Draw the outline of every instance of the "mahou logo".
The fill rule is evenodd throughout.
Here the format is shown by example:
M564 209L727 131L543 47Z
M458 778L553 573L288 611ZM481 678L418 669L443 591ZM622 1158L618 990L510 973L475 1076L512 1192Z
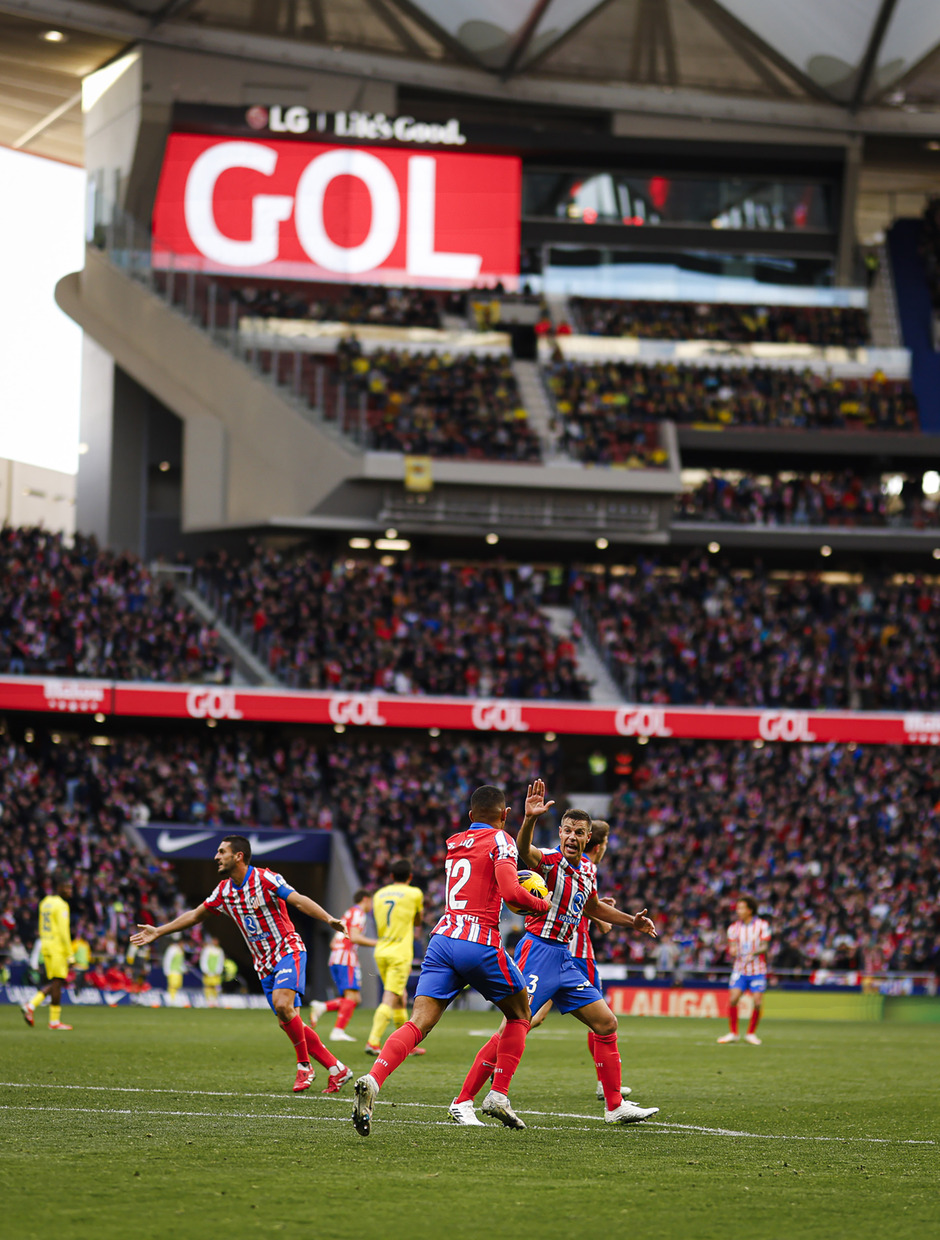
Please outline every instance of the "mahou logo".
M205 689L195 689L187 692L186 705L187 713L193 718L230 719L234 720L243 719L243 712L237 708L236 692L230 689L209 690Z
M805 712L788 712L761 712L758 722L758 732L761 739L768 741L804 742L817 740L816 734L810 730L810 716Z
M48 709L73 713L96 713L103 709L108 686L88 682L54 679L44 681L43 690Z
M386 726L386 721L380 712L380 704L378 699L370 696L342 697L334 696L330 698L328 709L330 718L334 723L361 726Z
M521 704L486 700L474 702L471 714L473 728L480 730L488 730L522 732L529 732L529 725L524 721Z
M518 284L521 199L521 164L515 157L368 147L341 147L302 140L248 138L236 140L192 134L170 134L153 212L153 260L156 265L212 271L234 271L291 278L370 279L382 283L468 284L480 279L501 279L509 288ZM245 114L250 125L271 119L262 107Z
M620 736L669 737L673 735L672 729L667 726L665 710L656 708L619 708L615 715L615 729Z

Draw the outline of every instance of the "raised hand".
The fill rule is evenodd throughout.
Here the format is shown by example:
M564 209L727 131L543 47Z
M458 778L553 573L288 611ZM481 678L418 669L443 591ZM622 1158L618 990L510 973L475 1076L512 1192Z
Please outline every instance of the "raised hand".
M536 818L545 813L555 804L554 800L545 802L545 782L537 777L528 787L525 805L525 817L530 818Z
M340 918L331 917L327 920L329 925L334 931L343 933L345 936L347 933L347 928L345 924Z
M648 916L645 908L638 913L634 914L634 929L649 935L654 938L658 937L654 924Z
M137 932L130 936L130 942L134 945L140 947L152 942L158 937L154 927L149 925L138 924Z

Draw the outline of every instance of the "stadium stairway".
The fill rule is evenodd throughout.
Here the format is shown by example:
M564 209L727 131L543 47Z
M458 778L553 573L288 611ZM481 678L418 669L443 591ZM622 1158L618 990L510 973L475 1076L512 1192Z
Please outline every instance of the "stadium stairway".
M523 406L528 414L530 426L537 436L541 447L543 461L547 463L565 459L556 450L557 434L552 428L553 410L543 380L538 362L513 359L513 372L517 382Z
M911 352L911 381L918 403L922 431L930 433L940 433L940 355L934 351L932 337L932 307L925 269L919 251L921 224L920 219L898 219L888 234L888 243L898 296L898 306L904 346Z
M577 671L590 685L590 701L603 704L623 702L623 696L592 643L585 634L575 643ZM574 614L571 608L558 606L542 606L541 611L548 619L552 634L560 638L571 639Z
M277 686L281 684L229 626L225 624L204 598L194 589L187 587L179 587L177 592L180 597L193 612L217 631L220 641L232 657L236 677L235 682L251 685L270 686Z
M878 272L869 294L869 322L872 346L879 348L903 348L892 261L887 244L883 243L876 250L879 263Z

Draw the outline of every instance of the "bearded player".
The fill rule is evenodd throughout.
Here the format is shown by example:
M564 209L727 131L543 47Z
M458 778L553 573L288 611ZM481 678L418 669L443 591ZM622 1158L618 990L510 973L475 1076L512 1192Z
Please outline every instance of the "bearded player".
M471 795L469 827L447 839L445 912L432 930L416 990L412 1018L389 1036L371 1072L357 1080L353 1123L362 1137L370 1135L373 1107L381 1086L438 1022L452 999L468 985L501 1009L507 1021L494 1063L493 1086L483 1103L482 1110L511 1128L525 1128L509 1103L508 1089L523 1052L531 1013L523 976L503 948L499 933L501 899L520 905L536 916L549 913L549 903L530 894L521 886L517 874L518 850L505 828L509 812L503 792L492 786L482 786Z
M313 1030L305 1025L298 1011L305 988L306 950L287 912L287 904L327 924L336 932L345 932L343 921L328 914L320 905L293 889L280 875L264 867L251 866L251 843L243 836L231 835L222 840L215 856L219 873L224 876L206 901L163 926L139 925L130 942L139 947L165 935L184 930L204 920L212 912L226 913L237 923L248 946L265 995L296 1052L297 1070L293 1092L308 1090L315 1076L310 1057L328 1069L329 1082L325 1093L336 1093L354 1074L328 1050Z
M538 778L529 787L525 805L525 818L517 839L520 862L543 876L551 898L547 912L526 916L526 931L516 948L515 960L528 982L531 1005L537 1013L550 999L561 1013L572 1013L594 1033L594 1057L605 1100L605 1123L632 1124L658 1113L659 1108L641 1108L623 1099L621 1088L621 1064L617 1041L617 1021L598 988L589 981L570 955L570 941L584 915L656 936L655 926L644 910L632 916L598 900L595 866L583 856L591 837L592 819L586 811L569 808L561 818L558 848L544 853L531 843L535 823L555 802L545 802L545 783ZM480 1124L473 1111L473 1099L488 1076L493 1055L497 1055L506 1030L502 1028L480 1050L461 1091L450 1107L451 1118L463 1126Z
M589 926L591 919L584 915L571 939L570 950L574 962L584 974L590 984L602 992ZM591 836L584 855L585 860L593 864L596 870L606 853L609 839L610 825L604 820L594 819L591 825ZM532 1017L531 1030L542 1024L552 1007L552 1002L548 1000ZM587 1039L589 1053L596 1070L595 1035L589 1028ZM611 930L611 923L594 918L594 923L604 935ZM604 1091L598 1072L596 1096L599 1101L604 1101ZM615 905L613 898L606 897L600 900L601 905ZM622 1082L621 1093L625 1097L633 1091Z

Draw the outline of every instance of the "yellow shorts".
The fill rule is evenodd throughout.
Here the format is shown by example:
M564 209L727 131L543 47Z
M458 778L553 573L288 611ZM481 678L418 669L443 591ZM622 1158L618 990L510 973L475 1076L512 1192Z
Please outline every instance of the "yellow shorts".
M48 951L43 947L42 952L46 975L49 980L58 979L67 979L69 969L67 956L61 952L53 950Z
M382 953L381 949L377 949L375 955L376 964L385 989L396 995L402 995L406 993L408 979L410 975L413 958L412 953L404 957L400 952L390 953Z

